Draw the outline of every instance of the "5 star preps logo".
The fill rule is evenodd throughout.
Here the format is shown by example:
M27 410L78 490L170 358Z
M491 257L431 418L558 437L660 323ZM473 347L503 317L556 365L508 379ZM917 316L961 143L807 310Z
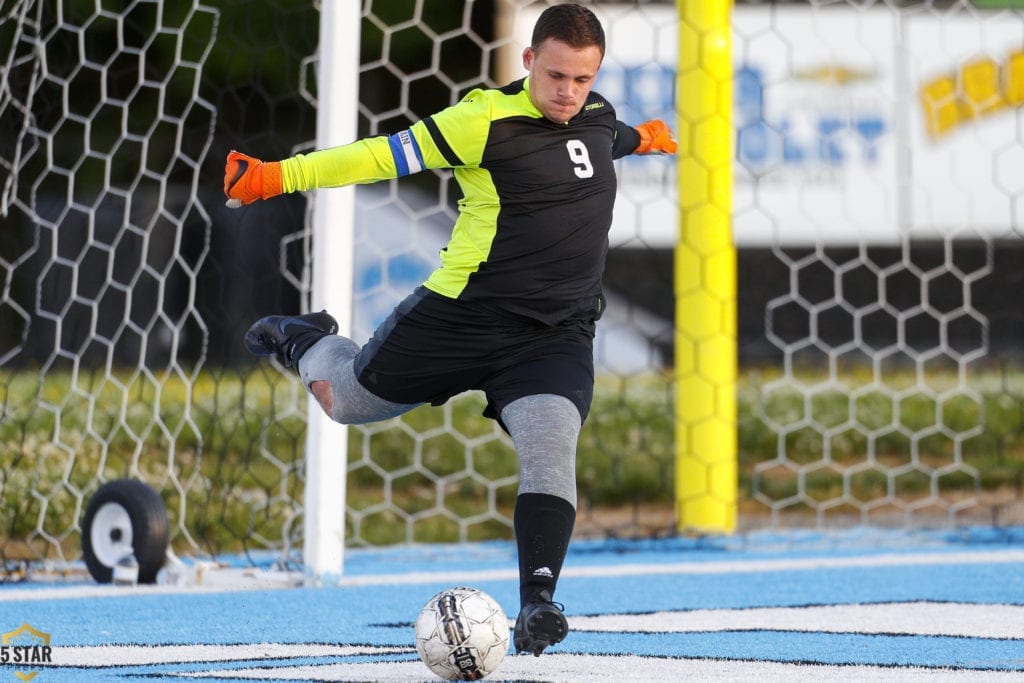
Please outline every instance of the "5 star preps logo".
M6 668L12 666L16 668L14 672L15 676L22 681L30 681L40 672L33 670L34 665L47 664L51 663L52 655L52 649L50 645L50 635L35 628L27 622L15 630L2 634L2 645L0 645L0 666Z

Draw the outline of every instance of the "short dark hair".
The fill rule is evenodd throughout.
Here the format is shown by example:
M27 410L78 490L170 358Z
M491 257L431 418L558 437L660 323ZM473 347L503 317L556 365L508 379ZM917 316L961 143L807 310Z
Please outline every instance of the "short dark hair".
M544 10L535 24L532 36L531 46L535 51L546 39L555 39L577 49L595 46L599 48L602 58L605 53L605 35L601 23L589 8L577 4L565 3L551 6Z

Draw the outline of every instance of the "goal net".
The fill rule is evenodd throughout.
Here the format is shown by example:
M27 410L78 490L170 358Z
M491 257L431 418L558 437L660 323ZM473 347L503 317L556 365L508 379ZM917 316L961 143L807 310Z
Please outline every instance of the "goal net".
M716 38L672 2L593 3L608 32L609 48L598 87L628 123L662 117L679 130L685 157L623 160L606 279L609 309L599 326L595 403L579 442L579 535L664 536L685 527L676 473L701 471L677 460L679 433L699 436L719 412L735 415L738 526L1019 523L1024 472L1024 385L1020 368L1023 316L1011 300L1022 278L1024 18L1020 12L941 2L816 2L734 4L730 20L731 74L689 59L695 44ZM65 569L80 558L82 512L102 482L138 478L157 489L168 508L172 546L179 554L300 565L305 523L307 396L293 372L246 356L240 335L260 315L309 310L315 262L328 269L311 231L313 196L288 196L233 212L223 207L222 161L230 148L273 160L314 148L317 132L320 5L279 0L59 2L16 0L0 5L0 577L11 580L38 563ZM518 469L508 436L480 414L484 399L472 391L438 407L348 431L345 543L350 546L510 538ZM544 1L364 2L358 72L351 96L360 136L391 133L456 101L472 87L500 85L523 74L519 55ZM431 172L355 191L352 334L359 342L433 267L454 219L459 192L450 173ZM676 187L681 171L706 175L702 128L675 98L687 87L725 88L734 90L723 141L734 153L730 186ZM695 288L708 291L705 275L733 259L738 291L705 326L676 325L680 273L697 273ZM678 348L711 349L716 338L732 339L738 351L735 383L680 366ZM730 205L731 234L721 255L689 248L683 224L699 232L709 208ZM677 387L706 387L712 404L705 415L676 411ZM703 494L703 474L686 482Z
M740 352L748 368L745 390L759 396L748 421L768 450L745 468L752 509L769 509L766 523L954 525L1021 522L1021 313L1010 300L1020 284L1024 158L1020 132L1024 114L1024 15L1018 10L980 9L969 2L823 3L737 6L734 13L736 170L732 232L740 249L739 287L758 320L739 318L759 334Z

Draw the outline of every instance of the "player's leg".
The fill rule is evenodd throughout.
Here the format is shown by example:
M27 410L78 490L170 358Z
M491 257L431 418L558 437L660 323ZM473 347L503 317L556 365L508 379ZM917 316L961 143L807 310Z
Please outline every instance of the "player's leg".
M383 399L368 390L358 381L354 368L354 361L360 350L359 345L347 338L339 336L327 336L314 344L302 358L298 365L299 376L323 409L334 421L344 424L362 424L386 419L404 414L420 403L399 403Z
M477 385L480 376L489 373L494 343L503 336L494 334L468 334L474 330L490 330L489 319L479 320L481 308L439 295L420 286L404 299L378 327L369 341L361 347L349 339L335 335L337 324L326 312L293 317L271 316L255 323L246 336L246 346L256 355L275 355L285 365L297 369L306 387L333 420L346 424L359 424L395 417L427 401L437 406L453 396Z
M537 656L548 646L564 640L569 628L560 605L552 601L574 527L576 508L575 453L582 420L578 407L567 398L552 393L522 397L508 404L501 412L502 421L512 438L520 464L520 485L514 513L514 524L519 560L521 610L515 626L514 643L517 652L529 652Z
M305 385L328 415L334 420L344 424L359 424L386 419L406 412L418 404L400 404L382 399L365 389L357 380L353 371L353 360L360 350L359 345L347 338L335 335L338 328L337 321L325 311L296 316L267 316L253 324L245 336L245 345L251 353L261 356L274 356L286 367L295 367Z
M275 356L280 363L286 367L294 367L300 357L314 344L324 337L336 334L338 327L337 321L325 311L295 316L278 315L261 318L251 326L244 336L244 343L249 352L258 356Z

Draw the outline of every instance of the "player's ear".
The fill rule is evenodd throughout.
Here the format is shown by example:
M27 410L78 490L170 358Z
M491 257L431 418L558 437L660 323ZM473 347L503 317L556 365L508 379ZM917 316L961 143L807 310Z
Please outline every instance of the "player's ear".
M535 56L535 50L531 47L526 47L523 52L523 66L527 71L531 70L533 60Z

